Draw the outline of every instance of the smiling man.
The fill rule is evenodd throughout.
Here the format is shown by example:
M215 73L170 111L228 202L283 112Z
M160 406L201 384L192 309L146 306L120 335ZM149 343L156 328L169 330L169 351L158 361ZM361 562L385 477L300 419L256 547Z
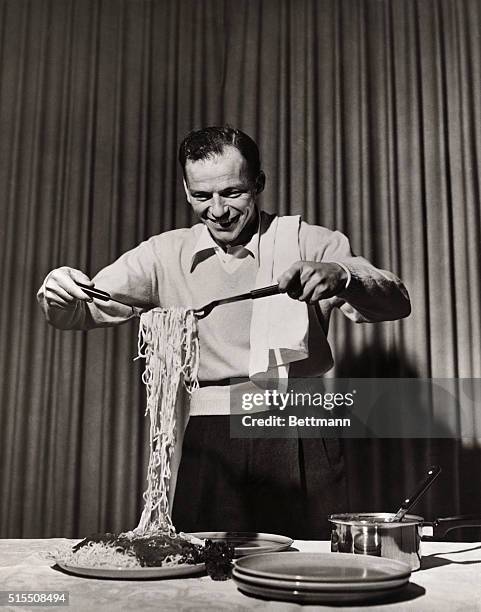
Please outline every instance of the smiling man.
M101 271L92 280L81 271L64 266L49 273L37 295L48 322L62 329L81 329L120 324L136 316L134 310L114 302L92 301L77 283L84 283L109 292L113 297L146 310L157 306L197 308L217 299L251 291L256 287L278 282L280 290L290 296L276 296L272 302L247 300L218 307L198 324L200 348L199 390L192 395L174 503L173 522L179 531L261 531L284 533L296 538L317 539L328 537L327 515L347 509L343 459L339 441L318 439L231 439L229 433L229 392L247 388L252 391L256 374L276 371L280 376L299 377L321 376L334 364L327 338L330 314L335 307L355 322L372 322L397 319L409 315L410 305L406 289L397 277L352 254L348 239L342 233L306 223L298 217L279 217L257 209L257 197L266 184L256 143L242 131L229 127L211 127L191 132L180 145L179 156L187 200L200 222L192 227L170 231L150 238ZM273 321L277 324L271 334L263 334ZM261 302L269 306L263 310L257 306Z
M206 158L202 157L203 147L195 148L195 135L188 143L184 143L180 150L180 162L184 169L184 187L188 201L197 217L206 225L214 241L227 251L233 247L247 243L257 228L258 216L256 208L256 197L264 189L265 175L260 169L260 161L255 149L249 151L248 142L246 138L245 156L236 146L222 143ZM239 137L235 142L239 145Z

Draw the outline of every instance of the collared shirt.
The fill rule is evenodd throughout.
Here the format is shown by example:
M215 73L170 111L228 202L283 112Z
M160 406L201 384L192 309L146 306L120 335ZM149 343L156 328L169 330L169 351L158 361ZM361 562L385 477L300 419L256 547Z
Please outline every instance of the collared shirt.
M237 270L246 257L253 257L257 262L259 250L259 222L256 231L245 245L227 246L225 251L215 242L208 230L207 226L203 226L196 244L193 250L191 269L192 272L198 264L215 254L218 258L225 271L231 274Z

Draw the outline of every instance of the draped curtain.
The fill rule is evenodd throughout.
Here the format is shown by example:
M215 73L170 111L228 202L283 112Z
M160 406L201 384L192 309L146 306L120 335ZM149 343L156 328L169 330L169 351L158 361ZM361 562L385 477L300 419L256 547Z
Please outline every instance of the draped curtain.
M0 0L0 249L1 253L0 364L0 535L4 537L78 536L97 531L131 529L139 518L148 448L139 362L135 362L137 325L87 332L62 332L47 326L34 297L48 271L65 264L92 274L149 236L194 222L185 200L176 153L179 141L191 128L226 123L242 128L259 142L267 181L262 207L283 214L302 214L305 220L341 230L349 236L354 251L401 276L409 289L414 313L405 321L358 326L336 314L330 332L339 377L479 377L481 373L480 201L481 139L481 4L475 0ZM444 478L418 508L427 515L474 511L480 507L481 495L474 479L481 457L476 440L364 440L346 442L351 507L360 510L392 510L430 462L442 463ZM481 430L475 407L470 417L478 434Z

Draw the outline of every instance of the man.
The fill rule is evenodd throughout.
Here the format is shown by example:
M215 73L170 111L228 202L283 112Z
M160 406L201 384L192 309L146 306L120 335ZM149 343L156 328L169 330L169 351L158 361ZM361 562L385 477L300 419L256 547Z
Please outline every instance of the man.
M277 217L258 210L256 201L265 184L257 146L244 132L228 127L211 127L189 133L179 148L186 198L200 222L191 228L175 230L153 237L127 253L91 279L82 272L65 266L49 273L37 295L48 321L60 329L82 329L119 324L135 316L134 310L114 302L94 302L76 283L94 284L120 300L145 308L179 306L195 308L222 297L248 292L255 287L278 282L282 296L239 302L215 308L209 316L199 321L200 360L199 377L201 388L193 395L174 501L173 522L179 530L267 531L288 534L298 538L324 538L328 536L326 516L346 509L346 492L342 453L338 440L310 439L229 439L228 392L237 385L252 385L257 373L293 377L320 376L332 366L332 356L326 338L331 311L337 306L355 322L393 320L407 316L411 310L408 295L400 280L391 273L377 269L364 259L353 255L347 238L340 233L302 222L296 217Z

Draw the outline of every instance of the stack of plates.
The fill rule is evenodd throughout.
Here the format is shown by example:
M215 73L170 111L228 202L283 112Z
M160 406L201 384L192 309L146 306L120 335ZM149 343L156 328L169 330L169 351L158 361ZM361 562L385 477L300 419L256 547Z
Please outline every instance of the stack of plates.
M347 602L363 602L381 599L397 594L408 584L411 571L409 566L404 563L384 558L344 553L317 553L280 552L252 555L234 561L233 578L240 590L245 593L270 599L308 603Z

